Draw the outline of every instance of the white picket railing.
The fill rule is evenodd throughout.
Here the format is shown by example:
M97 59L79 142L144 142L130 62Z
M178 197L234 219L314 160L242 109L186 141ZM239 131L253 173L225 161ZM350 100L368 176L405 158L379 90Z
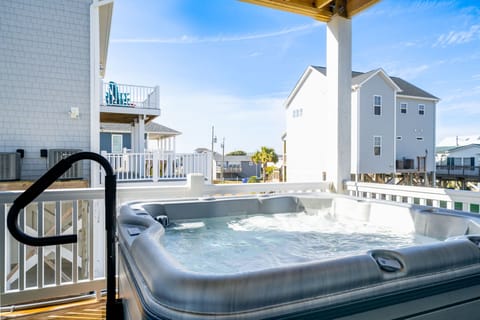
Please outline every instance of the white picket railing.
M424 205L453 209L476 213L480 212L480 192L457 190L438 188L422 187L371 183L355 182L351 181L346 183L347 189L349 195L370 199L376 199Z
M104 190L97 188L77 189L48 190L41 194L32 204L28 205L20 216L20 224L27 233L33 236L43 236L63 234L79 234L78 244L35 248L21 244L12 238L7 230L0 235L0 256L5 257L0 266L0 291L2 308L11 309L16 305L41 300L71 296L94 292L98 295L106 287L105 278L105 265ZM203 175L191 174L184 185L160 186L117 187L117 205L127 201L146 199L167 199L264 193L319 192L328 190L329 184L324 182L318 183L268 183L221 185L206 184ZM11 204L22 192L0 192L0 230L6 230L6 216Z
M129 152L123 153L105 153L101 154L109 161L115 171L119 182L148 181L155 182L165 180L186 180L188 174L197 173L204 175L209 182L211 178L211 168L212 162L210 153L197 153L191 154L155 151L142 153L133 153Z

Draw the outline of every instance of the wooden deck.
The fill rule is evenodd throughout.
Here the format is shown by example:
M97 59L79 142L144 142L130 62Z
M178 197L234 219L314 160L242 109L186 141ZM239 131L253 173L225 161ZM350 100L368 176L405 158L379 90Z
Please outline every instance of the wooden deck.
M60 180L55 182L47 189L59 189L80 188L88 188L89 184L89 180ZM29 187L35 182L33 181L19 180L21 181L0 181L0 191L26 190Z
M79 302L70 303L45 307L8 312L4 312L0 313L0 319L20 319L24 320L45 319L62 319L95 320L106 319L106 299L104 298L100 300L92 299Z

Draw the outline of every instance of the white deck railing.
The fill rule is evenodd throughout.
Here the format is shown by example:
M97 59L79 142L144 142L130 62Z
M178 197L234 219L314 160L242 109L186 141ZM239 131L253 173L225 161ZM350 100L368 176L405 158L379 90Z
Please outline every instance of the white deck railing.
M465 191L439 188L417 187L397 185L355 182L347 182L346 184L349 195L370 199L375 199L409 203L459 210L476 213L480 212L480 192Z
M49 190L40 195L33 203L26 207L21 217L20 222L26 232L34 236L78 233L79 239L78 244L36 248L20 244L10 236L7 230L0 235L0 256L4 258L0 266L0 291L2 308L34 301L84 294L94 291L98 294L105 286L105 268L104 189L65 189L63 190ZM313 183L267 183L220 185L205 184L203 175L190 175L184 185L162 186L117 187L117 204L134 200L166 199L263 193L316 192L329 190L330 184L325 182ZM431 188L365 183L346 182L349 194L366 198L412 203L465 210L477 213L480 202L480 193L474 192ZM22 192L0 192L0 230L6 230L6 216L11 204Z
M107 106L129 107L133 108L156 109L160 109L160 90L158 86L154 87L120 84L111 81L103 83L101 96L102 105Z
M5 257L0 265L0 284L1 306L11 308L15 305L37 301L83 294L95 291L98 295L105 286L105 260L104 189L65 189L63 190L49 190L40 195L34 202L25 208L24 213L20 215L20 224L27 233L33 236L68 234L78 234L79 238L77 244L37 248L20 244L11 237L6 227L6 216L11 204L22 192L0 192L0 230L5 230L0 237L0 256ZM191 175L184 185L165 186L117 187L117 204L134 200L187 198L211 196L236 195L245 195L255 193L315 192L328 190L329 183L270 183L219 185L205 184L203 175Z
M109 162L116 173L118 182L150 181L154 182L166 180L186 180L188 174L195 173L201 174L206 177L210 182L212 161L210 153L200 153L190 154L156 151L143 153L104 153L102 154Z

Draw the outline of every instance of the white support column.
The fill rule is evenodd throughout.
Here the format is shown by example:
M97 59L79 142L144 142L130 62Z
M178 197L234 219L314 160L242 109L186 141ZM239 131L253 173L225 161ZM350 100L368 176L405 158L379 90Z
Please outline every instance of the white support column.
M145 142L145 121L143 116L141 114L138 118L138 127L137 131L138 135L137 137L138 141L138 151L136 152L143 153L145 152L146 145L145 147L146 140Z
M131 148L132 152L137 152L138 148L137 143L138 139L137 138L137 129L138 125L137 123L137 119L135 119L133 125L132 123L131 132Z
M329 164L330 178L337 192L344 193L343 182L350 180L351 154L351 68L352 43L351 20L335 15L327 25L327 50L326 59L328 90L328 107L330 111L331 119L333 125L331 150L332 154L331 163Z

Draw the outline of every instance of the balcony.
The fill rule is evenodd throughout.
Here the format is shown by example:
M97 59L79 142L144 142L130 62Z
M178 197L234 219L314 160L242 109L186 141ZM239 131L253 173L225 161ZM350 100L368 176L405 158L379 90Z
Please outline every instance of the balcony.
M160 107L160 90L158 86L154 87L120 84L111 81L102 84L100 110L100 122L117 123L131 123L140 116L144 116L146 123L159 116L161 112Z

